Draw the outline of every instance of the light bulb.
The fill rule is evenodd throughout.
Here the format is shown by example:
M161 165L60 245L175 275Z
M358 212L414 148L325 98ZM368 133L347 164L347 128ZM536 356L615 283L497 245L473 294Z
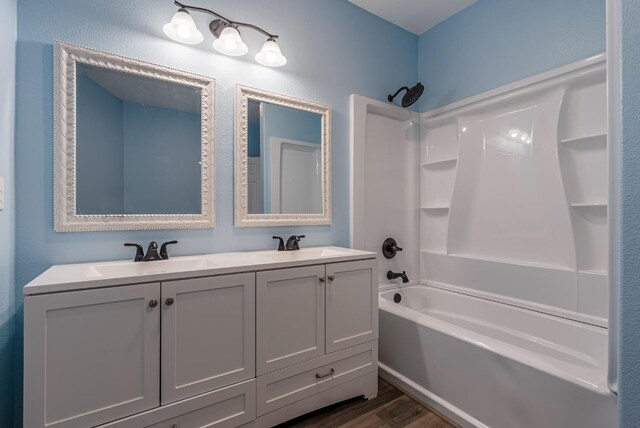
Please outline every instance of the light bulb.
M173 17L171 21L163 26L163 32L170 38L181 43L190 44L197 44L202 42L204 38L202 34L197 28L193 19L185 9L180 9Z
M231 51L235 51L235 50L237 47L237 43L235 40L231 39L226 39L224 42L224 46L226 50Z
M265 56L265 60L270 64L274 64L277 60L277 58L276 54L272 52L268 52Z
M213 42L214 49L223 54L231 56L242 56L248 52L248 47L242 40L240 33L235 27L227 26L220 35L220 37Z
M187 26L183 25L179 25L178 27L177 25L176 31L179 36L184 39L188 39L191 34L191 29Z
M284 65L287 63L287 59L282 54L280 49L274 38L269 38L264 44L261 50L255 57L256 61L260 64L265 66L274 67L279 67Z

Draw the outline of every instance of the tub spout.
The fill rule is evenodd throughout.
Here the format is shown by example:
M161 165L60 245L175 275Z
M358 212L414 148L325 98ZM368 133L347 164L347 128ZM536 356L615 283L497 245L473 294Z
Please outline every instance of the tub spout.
M402 282L404 283L408 283L409 279L404 270L402 273L396 273L388 270L387 275L387 279L389 280L393 280L398 278L402 278Z

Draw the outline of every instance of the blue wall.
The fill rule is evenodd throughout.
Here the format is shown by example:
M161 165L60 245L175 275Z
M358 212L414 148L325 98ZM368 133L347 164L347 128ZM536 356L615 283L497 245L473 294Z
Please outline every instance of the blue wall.
M282 69L269 69L256 64L253 57L265 40L251 31L242 32L251 52L240 60L220 55L211 48L212 36L206 33L204 43L195 47L178 44L167 39L160 30L176 11L171 1L143 0L56 0L21 0L18 5L18 31L16 129L17 210L16 289L18 297L26 283L54 264L131 258L132 252L122 246L123 242L178 239L181 243L172 250L176 255L273 248L271 236L298 232L307 234L305 245L349 245L349 159L349 95L355 93L382 100L389 91L417 79L417 37L365 12L344 0L302 1L296 0L251 1L217 0L214 6L221 14L264 26L280 35L279 44L290 62ZM217 228L208 230L55 234L53 230L53 52L52 43L57 39L206 75L216 77L216 138ZM332 157L333 201L333 222L331 226L279 228L235 229L233 225L233 133L234 87L237 83L324 103L333 107ZM207 26L207 17L199 16L195 18L203 33ZM17 343L18 365L22 362L21 343ZM21 316L16 317L17 332L21 334ZM211 2L194 0L195 4L206 6ZM15 383L21 384L20 365Z
M622 20L621 72L622 100L622 130L621 162L622 166L621 193L621 250L620 301L619 389L620 427L640 427L640 262L640 199L638 195L640 191L640 100L640 76L638 72L640 68L640 3L636 0L620 0Z
M605 48L605 0L480 0L469 8L452 17L420 36L419 43L419 78L426 87L420 103L420 111L427 111L506 84L603 52Z
M199 163L201 159L201 114L185 112L157 107L151 107L125 101L124 106L124 209L126 214L192 214L201 212L201 168Z
M17 17L16 0L1 0L0 5L0 164L0 176L5 178L5 208L0 213L0 427L11 427L14 411L14 359L16 351L15 342L15 332L18 325L15 321L14 262L15 235L14 184L14 142L15 80L16 24Z
M77 80L77 150L76 188L77 198L77 214L122 214L124 207L124 164L123 102L93 80L82 73L78 73Z

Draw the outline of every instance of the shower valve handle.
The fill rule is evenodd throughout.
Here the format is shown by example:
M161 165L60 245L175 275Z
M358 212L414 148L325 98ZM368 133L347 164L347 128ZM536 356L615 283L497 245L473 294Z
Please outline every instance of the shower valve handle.
M382 248L382 252L385 258L390 259L395 257L399 251L404 251L401 247L400 248L394 238L387 238L383 243Z

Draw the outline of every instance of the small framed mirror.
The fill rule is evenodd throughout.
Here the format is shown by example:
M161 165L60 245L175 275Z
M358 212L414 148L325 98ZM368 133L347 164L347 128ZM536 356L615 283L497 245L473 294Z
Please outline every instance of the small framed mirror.
M60 232L162 229L211 228L215 226L215 146L214 79L56 41L55 50L55 129L54 229Z
M331 120L330 107L320 104L238 85L236 91L235 174L235 227L291 226L296 225L322 225L331 224L331 187L330 180Z

